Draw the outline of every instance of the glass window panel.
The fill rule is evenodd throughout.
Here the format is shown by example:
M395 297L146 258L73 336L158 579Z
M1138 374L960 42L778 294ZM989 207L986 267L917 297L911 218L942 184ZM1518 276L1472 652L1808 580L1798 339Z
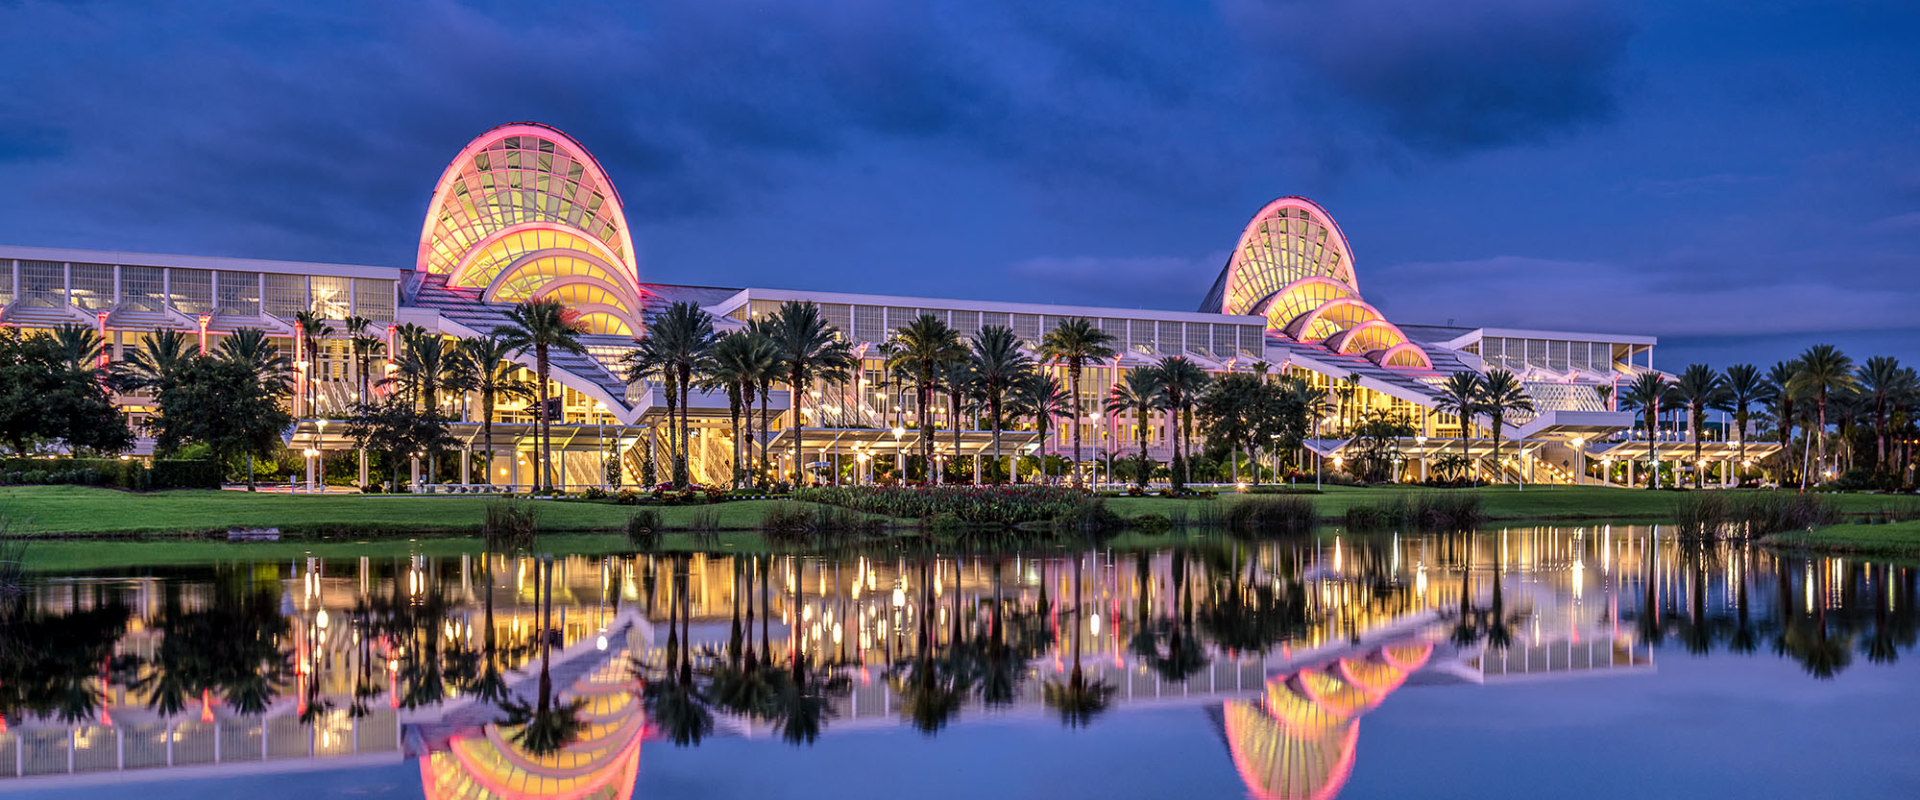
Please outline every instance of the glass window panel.
M327 319L343 319L349 315L350 284L347 278L324 276L310 276L309 280L311 307L314 312Z
M883 342L887 336L883 307L861 305L853 308L855 340L873 343Z
M1185 350L1192 353L1203 354L1209 352L1210 338L1210 330L1209 325L1202 323L1188 323L1184 324L1185 332Z
M395 303L394 296L395 281L375 279L353 279L354 313L375 322L389 322L393 320Z
M0 305L11 304L15 298L14 283L14 275L15 263L10 259L0 259Z
M1012 327L1017 338L1030 344L1036 344L1042 339L1041 319L1040 315L1022 314L1013 314Z
M260 312L260 274L255 272L243 272L221 271L216 277L216 314L246 316L257 316Z
M114 286L114 267L110 265L74 263L70 267L71 296L73 304L87 310L97 311L111 309L116 301Z
M164 310L166 300L164 290L164 270L156 267L122 266L120 270L121 276L121 302L124 307L135 311L158 312Z
M208 270L173 268L169 270L169 303L173 309L183 314L192 315L211 313L213 305L212 288L212 272Z
M1183 344L1183 337L1180 322L1157 322L1157 330L1155 348L1159 353L1177 353L1184 349Z
M66 305L65 265L61 262L22 260L19 267L21 291L20 302L27 307L58 307Z
M309 296L306 276L275 273L267 273L265 277L265 295L262 300L266 314L290 320L298 313L309 309Z

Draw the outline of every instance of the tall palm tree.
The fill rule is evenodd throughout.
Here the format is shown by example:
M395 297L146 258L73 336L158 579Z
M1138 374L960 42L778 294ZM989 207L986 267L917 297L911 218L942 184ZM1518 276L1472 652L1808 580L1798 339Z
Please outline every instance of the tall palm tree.
M1719 407L1732 413L1739 444L1738 459L1743 469L1746 463L1745 437L1753 406L1770 402L1774 390L1754 364L1736 364L1727 368Z
M541 478L547 491L553 488L549 402L551 355L554 350L584 355L585 349L579 338L585 331L576 314L555 298L542 298L518 303L508 314L509 324L496 327L492 334L502 339L514 350L523 354L531 350L535 358L536 368L537 417L541 438Z
M1516 413L1531 413L1535 411L1533 400L1516 376L1508 370L1496 369L1487 374L1482 383L1479 410L1490 417L1490 430L1493 441L1493 460L1497 474L1505 475L1500 466L1501 438L1503 426L1508 415ZM1525 483L1525 474L1521 475L1521 484Z
M1876 470L1885 470L1890 440L1889 409L1903 395L1915 389L1908 380L1908 371L1900 366L1897 358L1886 356L1875 356L1868 359L1858 371L1858 381L1871 403L1876 445Z
M288 359L262 330L251 328L241 328L222 338L217 349L217 356L222 360L245 365L255 373L256 379L265 384L283 386L291 373L291 365Z
M104 350L104 342L93 328L77 324L67 323L56 326L52 331L52 341L60 363L70 371L97 373L100 368L99 360Z
M1719 405L1725 392L1725 379L1708 364L1692 364L1685 369L1669 390L1670 396L1684 407L1688 415L1689 439L1693 445L1695 488L1701 488L1703 484L1702 444L1700 434L1705 422L1705 413L1708 408Z
M401 331L404 345L398 358L394 359L394 374L379 381L380 385L401 387L407 394L411 402L435 413L442 413L441 392L455 382L456 357L457 347L439 334L415 325Z
M796 488L801 484L803 449L805 391L816 378L831 382L843 380L857 363L850 346L837 329L825 321L818 306L810 302L786 301L769 319L766 329L780 359L790 391L790 402L794 419L793 484Z
M1040 478L1043 483L1047 480L1046 465L1047 452L1045 446L1053 418L1058 415L1068 400L1056 375L1039 369L1032 369L1018 385L1015 394L1016 414L1033 417L1041 448L1038 453Z
M779 360L771 342L767 338L749 330L739 330L720 336L715 341L705 377L711 387L723 388L727 392L734 445L733 484L739 486L747 473L744 462L752 458L751 445L753 422L751 413L745 414L745 432L743 437L741 422L743 407L750 408L756 388L762 377L779 366Z
M176 330L162 330L145 334L141 337L140 346L110 367L109 383L119 391L129 393L156 393L196 356L187 336Z
M511 360L516 348L508 341L498 335L486 335L459 340L454 354L455 370L461 388L480 394L484 454L483 482L491 484L492 463L495 453L492 431L496 403L504 400L531 399L535 395L532 385L520 377L521 366Z
M1800 368L1792 380L1797 390L1814 398L1816 404L1819 463L1823 469L1827 466L1827 411L1832 394L1854 391L1858 386L1858 379L1853 370L1854 361L1833 345L1819 344L1811 347L1799 357Z
M932 399L947 366L966 356L968 350L957 333L945 322L931 314L923 314L895 331L887 351L887 369L905 377L915 387L917 402L916 423L920 431L920 444L928 482L936 482L933 457Z
M1156 371L1167 408L1174 418L1174 423L1170 428L1172 448L1177 462L1169 469L1177 489L1191 479L1191 466L1187 451L1191 446L1191 425L1193 409L1210 381L1208 374L1191 360L1183 356L1166 356L1157 362Z
M648 335L652 357L658 368L669 373L673 389L678 391L678 420L669 419L669 425L679 443L673 466L673 481L678 488L686 487L690 479L690 415L688 411L691 386L696 375L705 373L715 337L711 318L693 302L680 301L671 304L649 328Z
M1798 374L1800 367L1798 360L1776 362L1767 372L1767 381L1772 388L1773 406L1781 455L1783 483L1793 475L1792 461L1789 455L1793 429L1798 419L1795 413L1795 405L1799 391L1794 384L1794 376Z
M310 310L304 310L296 313L294 318L296 334L304 349L299 355L300 378L304 384L301 388L301 395L305 400L305 415L312 418L317 412L317 400L314 389L317 385L316 376L320 369L320 360L318 352L319 341L332 335L334 331L322 316Z
M1115 358L1116 337L1100 329L1090 319L1074 318L1061 321L1058 325L1044 334L1038 350L1040 357L1050 362L1063 363L1067 366L1067 390L1069 398L1069 410L1073 417L1072 438L1073 442L1074 486L1083 484L1080 467L1082 458L1081 375L1087 363Z
M1479 372L1463 371L1449 376L1440 386L1436 410L1457 415L1460 422L1461 453L1464 460L1471 464L1470 444L1474 416L1480 412L1484 382Z
M1128 372L1123 379L1112 387L1105 407L1108 414L1134 413L1138 427L1139 460L1136 472L1136 485L1144 490L1148 481L1150 460L1148 455L1149 421L1153 413L1168 407L1165 379L1157 366L1135 368Z
M1648 435L1648 489L1657 489L1659 480L1656 449L1660 404L1667 391L1666 381L1660 373L1648 371L1639 375L1629 384L1619 399L1629 409L1638 409L1642 411Z
M999 326L986 326L972 339L969 382L971 390L985 406L992 435L993 461L998 466L1002 461L1001 438L1006 408L1010 397L1034 371L1032 360L1021 350L1018 339L1010 328ZM976 476L984 483L985 476Z
M374 323L365 317L350 316L345 320L354 366L355 379L358 386L356 399L360 402L370 403L371 370L373 359L385 355L386 343L382 338L372 332Z

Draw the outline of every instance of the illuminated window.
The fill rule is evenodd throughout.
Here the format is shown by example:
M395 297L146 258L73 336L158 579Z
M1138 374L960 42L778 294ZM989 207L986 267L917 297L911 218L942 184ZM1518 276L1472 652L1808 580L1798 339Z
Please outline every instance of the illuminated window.
M260 274L253 272L234 272L222 271L216 275L216 314L254 316L260 314Z
M54 308L66 305L65 265L60 262L21 260L19 266L21 291L19 301L24 306Z
M110 265L74 263L70 265L71 298L73 304L81 308L94 311L110 309L116 301L114 289L114 267Z
M173 309L189 316L212 313L213 301L212 272L208 270L172 268L168 277L169 302Z

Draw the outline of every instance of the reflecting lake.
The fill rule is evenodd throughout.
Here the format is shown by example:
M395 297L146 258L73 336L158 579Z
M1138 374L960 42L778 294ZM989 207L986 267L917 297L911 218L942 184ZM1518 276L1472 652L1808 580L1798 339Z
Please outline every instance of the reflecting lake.
M0 603L0 791L83 798L122 784L151 797L246 796L814 798L819 797L1377 797L1920 796L1920 668L1914 665L1916 568L1851 558L1796 558L1745 545L1694 546L1671 540L1671 529L1621 526L1493 528L1469 534L1323 535L1295 540L1171 539L1160 549L973 553L874 551L811 555L659 554L306 559L31 576L26 592Z

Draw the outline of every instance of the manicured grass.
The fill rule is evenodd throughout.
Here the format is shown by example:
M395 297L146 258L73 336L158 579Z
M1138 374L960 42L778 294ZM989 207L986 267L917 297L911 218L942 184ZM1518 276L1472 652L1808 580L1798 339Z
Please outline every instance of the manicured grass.
M1776 547L1912 559L1920 557L1920 521L1905 521L1883 524L1844 524L1820 527L1813 530L1781 533L1766 537L1765 542Z
M445 536L424 538L345 539L321 541L305 540L232 544L224 541L92 541L58 540L35 541L27 546L26 570L38 573L70 573L108 569L146 569L207 564L285 562L306 557L392 559L419 554L437 559L484 552L484 540L474 537ZM534 546L535 551L587 556L630 553L636 550L622 535L596 534L541 535ZM767 549L757 533L727 532L717 535L712 545L689 534L666 534L655 548L660 551L728 550L743 552L759 552Z
M142 493L74 486L35 486L0 488L0 514L13 532L73 536L214 532L223 535L229 527L278 527L288 536L356 536L407 533L449 534L478 532L490 497L470 496L295 495L222 491L177 491ZM612 532L622 530L637 507L600 503L538 500L531 501L537 508L542 532ZM710 513L723 529L755 529L770 506L782 501L746 500L711 505L658 507L666 527L686 527Z
M1497 486L1461 489L1429 489L1418 487L1360 487L1326 486L1319 495L1245 495L1224 492L1218 500L1230 503L1249 497L1305 496L1313 501L1317 515L1327 519L1338 519L1354 505L1391 503L1396 497L1411 497L1422 492L1471 492L1481 497L1481 511L1491 520L1565 520L1588 519L1631 520L1665 520L1673 518L1675 504L1680 496L1678 492L1584 486ZM1893 508L1920 507L1920 497L1861 494L1822 494L1844 513L1865 513ZM1120 497L1108 499L1109 508L1128 518L1149 512L1171 516L1171 510L1185 504L1191 516L1196 505L1210 501ZM1734 493L1747 493L1751 490L1734 490Z

